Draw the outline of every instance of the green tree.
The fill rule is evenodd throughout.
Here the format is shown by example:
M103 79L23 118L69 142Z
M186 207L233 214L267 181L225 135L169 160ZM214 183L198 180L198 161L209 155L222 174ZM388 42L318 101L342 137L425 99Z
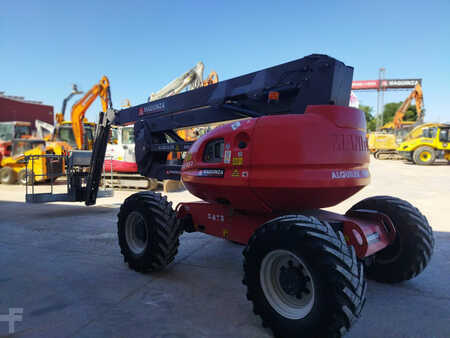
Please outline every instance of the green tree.
M383 117L383 124L393 121L394 116L397 110L399 109L403 102L391 102L393 103L388 103L384 106ZM403 118L404 121L416 121L417 119L417 113L416 106L414 105L410 105L407 109ZM424 115L424 111L422 111L422 116Z
M363 111L365 114L366 121L367 127L367 131L375 131L376 127L376 120L372 113L373 113L373 107L361 104L359 105L359 109Z

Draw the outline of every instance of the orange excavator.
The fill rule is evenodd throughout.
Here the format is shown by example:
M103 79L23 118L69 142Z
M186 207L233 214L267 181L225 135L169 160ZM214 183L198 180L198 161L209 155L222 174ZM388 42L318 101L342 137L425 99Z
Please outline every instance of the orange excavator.
M418 83L406 99L397 110L392 121L385 124L381 129L381 131L369 133L368 136L368 146L371 153L378 159L404 159L396 152L399 145L413 128L418 125L423 123L423 118L422 114L423 108L423 91L421 85ZM413 99L415 100L417 115L416 121L403 121L404 117Z
M64 162L60 157L55 161L56 156L61 155L73 149L83 150L87 150L91 149L94 141L95 124L85 119L85 113L92 103L100 96L103 110L112 109L109 81L107 77L103 76L99 83L95 84L80 100L73 105L71 112L71 121L65 121L64 118L66 105L68 100L75 95L83 93L74 86L71 94L64 100L62 112L55 115L56 123L56 127L50 125L45 127L42 122L37 124L38 134L44 135L42 128L47 130L47 135L40 140L12 140L12 146L13 151L10 157L4 158L1 162L2 169L0 171L0 183L13 184L17 182L24 184L54 179L64 174ZM25 160L26 157L33 158L29 161Z
M403 119L407 110L410 105L412 100L415 100L417 115L417 119L415 123L422 122L423 116L422 118L423 96L423 91L421 86L418 82L415 87L406 100L402 104L397 111L394 116L393 121L395 129L398 129L402 127L404 123Z
M71 118L69 121L65 120L65 113L67 102L75 95L83 94L83 92L78 90L77 86L74 84L71 94L64 99L61 113L55 114L56 127L39 121L36 123L37 135L49 142L63 142L68 150L72 149L87 150L92 148L95 131L95 123L87 121L85 117L86 111L96 99L100 96L102 104L102 110L112 106L110 91L109 81L107 77L103 76L100 81L96 84L78 101L72 106L71 113Z
M71 113L71 121L74 139L76 144L76 148L79 149L89 148L90 145L85 144L86 141L84 136L85 132L84 128L85 120L85 113L92 103L100 96L103 111L105 111L109 108L112 108L109 79L105 76L103 76L99 83L95 84L80 100L73 105ZM61 116L59 122L63 124L64 116Z

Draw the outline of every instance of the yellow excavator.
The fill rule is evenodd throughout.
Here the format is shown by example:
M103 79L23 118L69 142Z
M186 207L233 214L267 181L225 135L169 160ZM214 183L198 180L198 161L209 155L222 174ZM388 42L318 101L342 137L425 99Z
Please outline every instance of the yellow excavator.
M61 158L53 155L63 155L73 149L86 150L92 149L95 131L95 124L87 121L84 116L87 110L97 97L101 98L103 112L112 107L109 82L107 77L103 76L99 83L95 84L82 98L73 105L71 113L71 121L65 121L64 118L67 101L73 96L81 93L74 85L72 93L63 101L62 112L55 115L56 127L50 128L48 135L42 140L13 140L12 145L13 151L10 157L6 157L2 159L0 173L0 183L7 184L13 184L17 182L24 185L28 182L34 182L45 181L56 178L64 174L64 169L65 165ZM38 134L43 134L42 130L38 130ZM28 162L26 158L32 158Z
M392 121L385 124L379 131L373 132L368 134L368 147L370 152L378 159L401 159L396 150L399 145L413 128L423 122L422 112L423 110L423 91L421 85L418 83L396 112ZM404 121L405 114L413 99L415 101L417 116L416 121Z

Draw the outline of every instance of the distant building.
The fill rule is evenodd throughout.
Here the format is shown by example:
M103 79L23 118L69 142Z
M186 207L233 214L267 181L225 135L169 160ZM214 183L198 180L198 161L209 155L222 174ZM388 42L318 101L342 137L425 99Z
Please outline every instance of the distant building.
M34 124L35 120L40 120L52 124L54 123L54 110L53 106L45 105L42 102L38 101L25 100L24 97L4 95L6 94L0 91L0 122L13 121L26 121L31 122L34 129Z

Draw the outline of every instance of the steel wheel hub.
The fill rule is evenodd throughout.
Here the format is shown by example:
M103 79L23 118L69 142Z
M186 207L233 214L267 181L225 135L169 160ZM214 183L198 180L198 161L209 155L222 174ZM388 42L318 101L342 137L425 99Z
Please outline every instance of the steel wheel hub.
M431 156L429 152L422 152L420 156L421 160L425 161L429 160Z
M307 282L311 279L303 273L304 269L302 265L296 266L293 265L293 261L289 259L288 263L288 267L282 265L280 269L279 282L283 291L292 296L295 296L300 299L302 296L302 292L309 295L309 290L307 286Z
M261 286L267 300L275 311L286 318L293 319L301 319L308 315L314 304L314 298L315 294L312 276L308 268L300 257L289 251L280 249L269 252L264 258L261 264L260 275L260 280Z
M136 211L132 211L128 216L126 220L125 227L125 237L129 248L133 254L138 255L143 254L147 246L149 236L145 219L143 215Z

